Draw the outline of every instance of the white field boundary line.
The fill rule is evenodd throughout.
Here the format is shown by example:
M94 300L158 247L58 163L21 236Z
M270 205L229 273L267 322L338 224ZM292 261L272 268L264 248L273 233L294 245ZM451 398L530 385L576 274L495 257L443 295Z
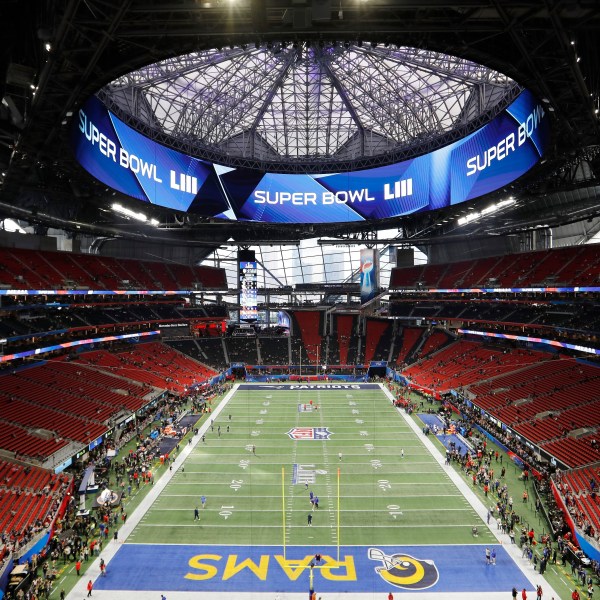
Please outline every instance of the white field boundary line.
M535 597L536 586L540 584L544 590L544 595L551 597L559 598L560 596L550 585L548 581L535 572L536 582L532 581L532 570L525 568L530 564L521 557L521 549L515 544L511 544L509 536L486 524L488 510L476 495L452 466L445 465L445 457L429 438L424 434L415 421L408 416L402 409L398 407L397 411L408 424L436 460L445 470L448 476L458 488L492 534L503 546L516 565L530 582L532 587L527 591L529 595ZM383 384L379 384L381 389L389 400L393 400L392 394Z
M101 554L108 568L119 547L131 534L135 528L146 515L150 508L166 487L190 454L201 441L202 436L210 426L210 419L216 418L224 409L237 390L240 384L235 384L199 429L199 434L192 437L192 444L186 443L172 463L173 470L166 470L163 474L154 484L151 489L120 529L118 541L111 540L105 545ZM87 570L67 596L67 600L79 600L87 596L87 581L90 579L94 581L100 576L100 556L92 562ZM140 592L140 597L148 598L147 593ZM111 593L111 598L117 597Z

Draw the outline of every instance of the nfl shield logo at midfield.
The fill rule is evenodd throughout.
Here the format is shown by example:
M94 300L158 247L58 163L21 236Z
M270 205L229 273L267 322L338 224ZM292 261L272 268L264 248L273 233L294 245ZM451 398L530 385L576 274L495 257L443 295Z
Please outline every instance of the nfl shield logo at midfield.
M332 434L327 427L296 427L288 431L287 434L291 439L298 440L328 440Z

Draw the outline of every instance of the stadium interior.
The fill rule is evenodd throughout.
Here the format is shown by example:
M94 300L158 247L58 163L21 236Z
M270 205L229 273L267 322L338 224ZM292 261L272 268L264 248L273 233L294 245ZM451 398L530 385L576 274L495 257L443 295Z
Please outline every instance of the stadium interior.
M69 524L89 518L89 508L78 502L81 486L95 487L89 473L147 430L165 437L166 417L197 415L203 424L234 383L382 383L402 411L425 402L487 436L535 480L535 517L555 541L567 537L578 567L586 567L581 592L600 583L600 239L600 11L595 0L131 0L3 0L0 11L0 598L42 597L34 560L49 565ZM576 572L548 581L566 599L578 583ZM60 586L45 572L48 597L59 597ZM199 425L190 421L173 439L192 434ZM79 591L75 576L62 586Z

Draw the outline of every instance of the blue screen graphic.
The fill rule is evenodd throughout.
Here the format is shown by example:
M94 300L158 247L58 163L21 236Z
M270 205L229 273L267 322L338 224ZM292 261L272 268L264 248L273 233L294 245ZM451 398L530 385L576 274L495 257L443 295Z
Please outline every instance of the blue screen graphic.
M90 98L79 111L72 129L72 142L76 158L87 171L106 185L136 199L177 210L221 219L279 223L315 223L344 222L390 218L454 205L492 192L510 183L531 169L543 156L549 140L549 114L530 92L524 90L515 101L491 122L463 139L425 155L387 166L340 174L279 174L244 168L230 168L198 159L165 147L132 129L117 118L95 97Z
M257 261L240 261L239 266L240 309L240 320L245 321L256 321L258 317L257 306Z

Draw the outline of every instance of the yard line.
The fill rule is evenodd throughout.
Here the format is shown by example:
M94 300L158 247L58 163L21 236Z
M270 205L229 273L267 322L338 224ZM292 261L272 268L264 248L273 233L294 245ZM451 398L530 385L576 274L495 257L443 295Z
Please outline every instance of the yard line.
M225 496L225 494L216 496L217 497L226 497L243 498L256 499L256 494L251 493L249 494L242 494L236 491L235 496ZM161 494L161 497L190 497L197 498L199 494ZM427 494L427 498L436 497L462 497L462 494L459 493L455 494ZM281 499L281 495L269 495L261 494L260 498L276 498ZM423 498L423 494L410 495L402 494L401 498L408 498L412 497ZM372 499L373 495L353 495L352 498L363 498Z
M433 528L437 529L460 528L462 529L471 527L471 523L465 524L412 524L404 525L397 521L393 521L393 526L388 522L377 525L372 524L360 525L353 525L351 529L365 529L369 530L376 529L386 529L393 528L412 529ZM138 527L187 528L203 529L210 528L223 529L222 523L216 524L208 524L201 522L200 523L184 524L148 524L138 525ZM251 529L257 526L250 524L235 524L236 529ZM261 525L259 529L281 529L281 525ZM314 524L313 528L330 528L330 525L320 525ZM300 525L291 525L292 528L299 528L306 529L306 524Z
M387 509L384 507L380 509L340 509L340 513L352 513L356 512L375 513L387 512ZM281 512L277 509L253 508L237 510L238 513L258 513L262 512L275 513ZM402 512L433 512L438 513L441 508L415 508L411 509L401 508ZM175 511L176 512L190 512L190 508L160 508L152 508L150 512L158 511L163 512ZM442 511L446 512L451 511L470 512L471 514L475 514L471 507L465 508L448 508L444 507ZM306 512L305 510L290 508L291 513L301 513ZM203 511L203 515L205 513L209 514L216 511ZM323 512L324 509L321 509L317 512Z

